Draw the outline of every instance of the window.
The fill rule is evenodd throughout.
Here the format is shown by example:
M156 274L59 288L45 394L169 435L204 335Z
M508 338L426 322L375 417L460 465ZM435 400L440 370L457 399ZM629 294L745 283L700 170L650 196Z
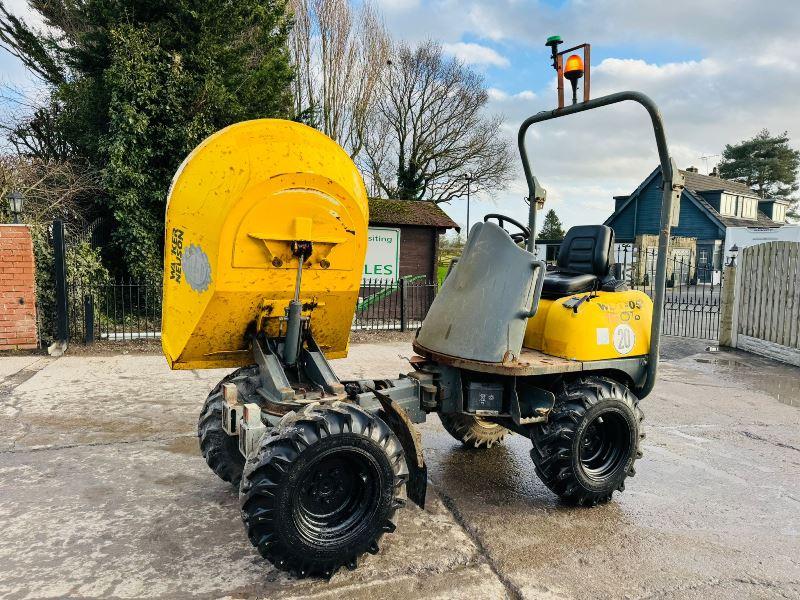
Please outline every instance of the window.
M730 216L734 216L736 213L736 196L728 194L722 194L720 201L720 214Z
M747 197L743 196L739 196L739 205L737 213L739 217L746 219L757 219L757 206L758 202L756 198Z

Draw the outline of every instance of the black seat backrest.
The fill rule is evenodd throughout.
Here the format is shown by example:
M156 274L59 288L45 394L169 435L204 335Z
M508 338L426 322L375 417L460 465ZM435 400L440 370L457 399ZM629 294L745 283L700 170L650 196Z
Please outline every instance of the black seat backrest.
M578 273L591 274L602 278L608 275L612 262L611 254L613 249L614 235L613 231L610 227L603 225L585 225L570 228L561 244L557 263L558 269Z

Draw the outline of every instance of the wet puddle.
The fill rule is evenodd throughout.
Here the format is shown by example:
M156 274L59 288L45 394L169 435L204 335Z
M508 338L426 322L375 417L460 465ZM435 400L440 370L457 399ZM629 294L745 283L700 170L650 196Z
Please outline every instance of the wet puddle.
M786 405L800 408L800 368L768 359L755 355L738 351L727 351L717 354L710 353L703 357L696 356L686 360L695 363L695 367L702 370L705 374L739 384L744 388L764 392Z
M182 436L173 440L166 444L165 449L170 452L192 456L199 456L200 452L199 451L197 438L194 436Z

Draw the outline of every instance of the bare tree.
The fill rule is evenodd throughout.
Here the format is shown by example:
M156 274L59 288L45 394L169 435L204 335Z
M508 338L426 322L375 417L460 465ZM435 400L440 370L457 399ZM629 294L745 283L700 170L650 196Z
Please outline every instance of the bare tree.
M5 198L11 190L20 192L25 196L24 210L26 223L38 224L47 222L55 218L61 218L73 224L83 224L86 220L82 199L89 194L96 193L99 188L97 178L86 168L67 161L48 161L11 155L0 155L0 198ZM3 213L7 210L4 202Z
M318 128L345 148L353 158L361 152L381 73L385 68L390 44L388 33L374 6L368 0L355 9L348 0L292 0L295 22L290 41L290 47L297 74L293 86L295 113L310 124Z
M440 44L429 41L416 48L401 44L394 50L390 67L384 71L375 113L369 128L362 164L371 177L373 186L390 197L431 201L441 203L466 194L467 181L462 175L467 171L472 173L472 191L485 191L504 187L510 172L511 157L508 145L501 135L502 117L485 113L488 97L482 77L455 59L445 57Z
M17 155L37 159L43 163L67 161L73 154L63 134L62 128L58 127L58 121L61 117L62 107L56 102L44 97L40 94L32 94L26 90L5 85L0 91L0 133L4 138L0 143L14 151Z

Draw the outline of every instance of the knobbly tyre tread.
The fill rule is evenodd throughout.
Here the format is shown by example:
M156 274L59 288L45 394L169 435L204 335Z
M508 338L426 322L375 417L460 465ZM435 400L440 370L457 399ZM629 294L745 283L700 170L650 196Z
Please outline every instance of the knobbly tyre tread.
M319 576L329 579L344 565L351 570L356 568L360 557L367 552L375 555L379 550L379 542L384 533L393 533L396 527L394 519L396 510L405 505L403 489L408 477L408 469L403 449L398 439L385 422L354 404L338 401L330 404L311 404L296 412L287 414L277 428L262 437L257 451L247 459L240 489L241 515L249 538L260 554L277 568L298 577ZM390 486L386 485L371 524L362 536L345 548L327 549L312 546L297 536L291 539L284 524L292 521L290 502L280 499L292 477L292 467L305 452L316 444L339 434L355 434L369 440L385 453L394 476Z
M223 399L222 385L242 376L252 376L257 374L259 368L255 365L237 369L222 379L210 392L205 402L198 421L198 436L201 453L208 465L219 478L235 486L239 485L245 461L238 448L238 438L227 434L223 429L221 420Z
M624 491L626 478L635 476L634 462L642 456L641 442L645 437L641 424L645 416L638 405L640 400L624 385L609 378L598 376L590 376L564 383L564 390L557 396L553 410L547 423L534 426L531 437L533 444L531 455L538 476L547 487L567 503L582 506L593 506L610 501L614 491ZM609 399L618 400L631 409L636 427L635 445L626 463L608 489L601 491L587 489L574 471L573 456L573 442L578 424L592 406Z
M480 424L476 416L459 413L439 413L440 420L447 433L467 447L477 449L482 447L489 448L503 440L508 430L500 425L492 423L490 428Z

